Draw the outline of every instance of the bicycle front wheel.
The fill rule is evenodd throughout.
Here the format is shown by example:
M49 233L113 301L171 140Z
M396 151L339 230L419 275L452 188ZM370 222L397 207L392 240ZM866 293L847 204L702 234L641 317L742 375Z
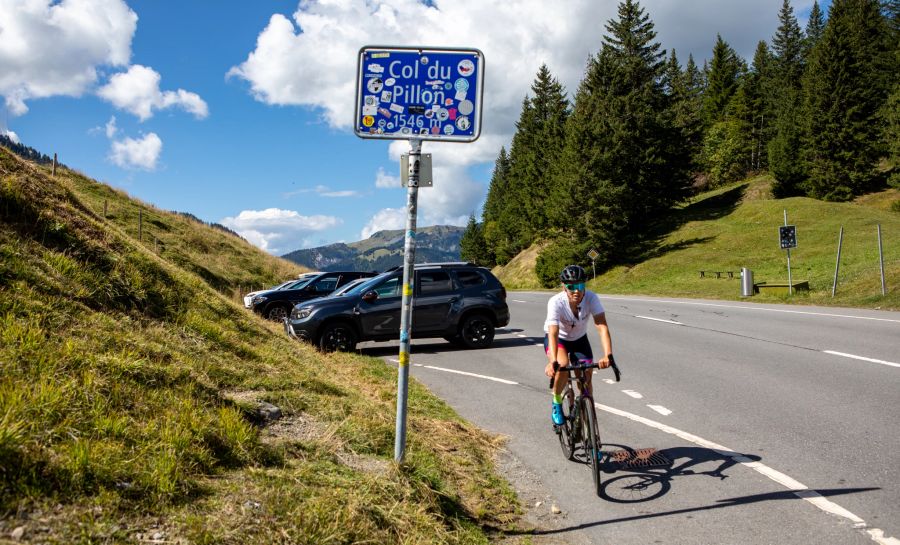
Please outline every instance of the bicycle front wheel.
M577 439L577 435L574 420L574 393L568 384L564 390L562 395L563 399L562 405L564 418L564 423L558 427L560 445L564 454L568 460L572 460L574 456L574 449Z
M592 474L595 491L599 497L601 490L600 465L601 447L595 411L592 400L587 397L583 397L580 409L581 413L582 431L584 450L587 455Z

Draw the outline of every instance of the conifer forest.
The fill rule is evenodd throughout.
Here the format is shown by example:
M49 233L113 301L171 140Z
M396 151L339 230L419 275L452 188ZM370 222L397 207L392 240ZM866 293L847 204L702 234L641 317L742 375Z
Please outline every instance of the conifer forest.
M830 201L848 201L861 194L900 186L900 0L833 0L826 13L816 2L803 29L789 1L785 0L778 14L779 24L773 37L759 41L752 59L744 59L728 44L727 36L716 36L710 59L699 66L691 55L684 59L658 42L651 15L635 0L621 1L617 16L607 22L597 52L588 60L582 79L572 97L553 75L552 66L542 65L524 98L510 147L499 151L480 221L473 214L461 241L462 257L485 266L503 265L535 242L544 242L536 264L539 278L550 286L565 263L585 263L588 249L598 250L597 270L630 261L659 228L673 208L698 191L712 189L758 173L771 174L773 198L801 196Z

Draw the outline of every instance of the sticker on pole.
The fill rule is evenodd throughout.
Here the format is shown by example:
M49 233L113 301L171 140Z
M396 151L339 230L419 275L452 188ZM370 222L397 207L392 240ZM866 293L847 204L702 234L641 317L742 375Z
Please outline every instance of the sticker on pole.
M484 55L477 49L422 48L383 46L366 46L359 50L357 73L354 131L358 137L377 139L413 139L441 141L472 142L480 136L484 69Z

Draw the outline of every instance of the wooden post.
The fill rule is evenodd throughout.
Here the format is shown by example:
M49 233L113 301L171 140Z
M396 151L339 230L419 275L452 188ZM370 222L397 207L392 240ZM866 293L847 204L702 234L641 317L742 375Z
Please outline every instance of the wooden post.
M54 176L56 175L57 165L57 153L54 153L52 167L52 175Z
M103 212L103 216L105 220L108 216L107 215L107 207L108 203L107 199L104 199Z
M139 208L139 241L142 241L142 208Z

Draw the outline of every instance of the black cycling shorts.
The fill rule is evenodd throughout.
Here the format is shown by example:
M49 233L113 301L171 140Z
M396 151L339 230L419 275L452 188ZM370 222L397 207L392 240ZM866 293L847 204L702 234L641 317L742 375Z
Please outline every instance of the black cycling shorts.
M591 346L588 339L588 335L585 335L575 340L570 340L558 339L558 347L570 353L574 352L582 354L587 359L593 360L593 356ZM549 336L545 333L544 344L545 353L549 353Z

